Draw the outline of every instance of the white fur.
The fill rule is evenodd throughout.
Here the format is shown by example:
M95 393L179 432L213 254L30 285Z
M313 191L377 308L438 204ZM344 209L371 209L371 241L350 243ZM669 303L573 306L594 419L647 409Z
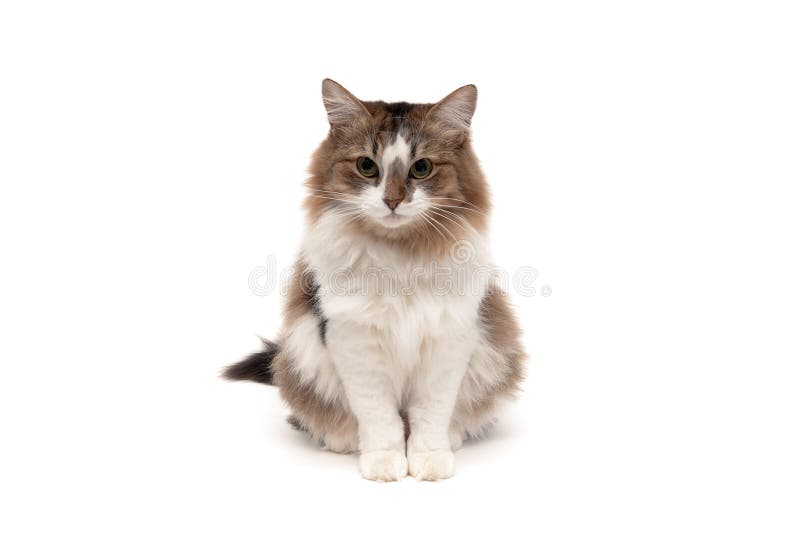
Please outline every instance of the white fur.
M410 147L403 135L398 134L392 143L384 148L381 159L382 168L384 171L388 169L393 162L398 159L400 160L403 166L408 166L410 162Z
M454 453L448 449L442 449L431 451L426 451L418 452L409 448L408 457L408 470L411 475L420 480L436 480L450 477L454 473L455 463Z
M408 463L405 454L401 451L394 449L389 450L383 450L365 451L361 453L359 460L360 469L364 477L371 480L384 481L395 481L405 477L408 472Z
M364 189L360 196L361 203L359 207L362 213L382 226L389 228L397 228L415 221L430 208L431 202L425 191L419 188L415 190L411 200L401 202L393 213L383 201L385 187L382 183L375 187L369 187Z
M431 202L428 195L420 188L416 189L411 200L401 202L393 213L384 202L386 179L382 178L376 187L366 187L360 195L360 203L358 207L361 212L377 223L387 228L397 228L409 223L413 222L430 208ZM400 167L405 168L410 167L410 147L404 137L398 134L394 141L384 149L381 158L381 171L384 177L392 165L399 160Z
M314 317L303 319L287 338L295 369L325 398L342 400L358 419L361 474L368 478L390 480L405 473L405 464L397 459L408 455L410 474L422 479L445 478L453 474L452 444L458 446L465 431L475 433L480 430L455 419L454 410L458 397L482 395L475 384L491 385L505 378L497 375L496 359L500 356L484 342L477 312L487 284L460 286L454 281L457 276L470 280L475 272L491 264L484 239L476 232L469 238L476 253L463 264L449 258L436 267L421 265L385 241L354 236L342 230L340 218L331 213L323 215L306 236L301 256L314 272L319 284L320 306L328 321L325 345L319 338ZM406 447L401 411L408 414L411 431ZM450 289L434 285L448 276L454 277ZM480 378L479 382L470 379L470 375ZM452 274L441 276L448 268Z

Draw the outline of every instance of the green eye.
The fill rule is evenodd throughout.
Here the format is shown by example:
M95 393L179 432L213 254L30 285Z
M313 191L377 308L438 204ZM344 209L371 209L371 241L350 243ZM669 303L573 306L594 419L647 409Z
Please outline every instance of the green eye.
M426 159L420 159L413 163L409 172L412 177L416 179L425 179L432 173L433 165L430 160Z
M367 157L359 157L356 163L358 171L365 177L370 178L375 177L378 172L378 166L374 161Z

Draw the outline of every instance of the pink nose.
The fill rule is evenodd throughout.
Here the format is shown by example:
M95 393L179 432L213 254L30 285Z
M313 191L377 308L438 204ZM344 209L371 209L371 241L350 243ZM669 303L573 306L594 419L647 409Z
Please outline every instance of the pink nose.
M402 200L403 199L392 199L384 198L383 200L384 202L392 211L395 210Z

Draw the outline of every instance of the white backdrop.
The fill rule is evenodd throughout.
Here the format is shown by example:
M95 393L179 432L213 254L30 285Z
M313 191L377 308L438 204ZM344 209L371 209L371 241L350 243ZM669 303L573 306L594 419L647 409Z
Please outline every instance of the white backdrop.
M0 529L4 532L287 532L302 531L428 532L437 527L490 532L797 532L800 470L798 183L800 176L800 19L794 2L572 2L513 4L332 2L316 5L256 2L30 2L0 4L0 226L2 234L0 418ZM477 83L480 97L473 125L476 150L492 185L495 208L492 229L496 261L510 271L527 266L537 269L536 296L513 295L532 357L524 394L489 439L457 452L457 477L440 483L375 484L359 479L355 458L317 451L283 421L285 410L272 387L219 381L218 370L258 346L256 334L271 336L279 325L280 293L256 296L247 285L250 272L272 260L279 269L291 265L303 225L301 184L310 153L327 132L319 81L329 75L365 99L434 101L462 84Z

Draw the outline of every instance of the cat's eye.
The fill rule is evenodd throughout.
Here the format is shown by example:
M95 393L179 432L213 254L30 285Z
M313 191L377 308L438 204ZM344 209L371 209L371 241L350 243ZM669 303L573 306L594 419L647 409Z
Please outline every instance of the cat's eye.
M356 163L357 168L360 174L367 178L371 178L376 176L378 172L378 167L376 163L371 159L367 157L359 157Z
M418 179L424 179L430 176L433 169L433 165L430 160L426 159L420 159L413 163L410 169L409 173L413 178Z

